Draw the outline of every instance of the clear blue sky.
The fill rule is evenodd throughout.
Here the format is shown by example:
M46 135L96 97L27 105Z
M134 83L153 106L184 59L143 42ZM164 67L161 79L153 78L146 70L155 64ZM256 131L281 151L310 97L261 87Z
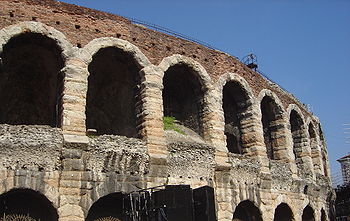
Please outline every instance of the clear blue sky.
M287 1L275 0L220 0L216 1L202 0L179 0L175 1L157 0L118 0L100 0L96 1L76 0L63 0L66 2L138 19L159 25L206 42L240 59L251 52L258 56L259 69L276 82L293 94L304 103L310 105L314 113L320 118L327 141L332 173L340 172L339 163L335 160L350 152L350 144L346 144L346 136L343 124L350 123L350 100L349 96L350 80L350 0L291 0Z

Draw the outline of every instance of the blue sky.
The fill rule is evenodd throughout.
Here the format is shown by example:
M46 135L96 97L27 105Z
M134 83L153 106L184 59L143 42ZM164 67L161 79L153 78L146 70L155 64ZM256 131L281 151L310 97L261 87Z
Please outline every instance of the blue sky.
M138 19L162 26L203 41L239 58L251 53L257 54L259 69L270 78L292 93L304 103L310 105L314 113L320 118L327 141L332 173L340 173L340 166L336 160L350 152L350 144L346 144L346 136L343 124L350 123L350 100L349 96L350 76L350 1L346 0L281 0L225 0L211 1L205 0L177 1L155 0L142 1L138 0L130 1L100 0L96 1L76 0L63 0L66 2Z

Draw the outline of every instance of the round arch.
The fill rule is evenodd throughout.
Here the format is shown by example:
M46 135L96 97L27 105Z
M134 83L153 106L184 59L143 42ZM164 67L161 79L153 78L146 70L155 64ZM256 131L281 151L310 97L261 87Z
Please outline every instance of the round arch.
M291 114L293 110L294 111L299 115L302 120L303 123L307 122L305 120L305 118L301 110L298 105L294 104L289 104L287 110L287 115L289 118Z
M21 217L25 217L29 220L34 221L44 220L51 221L58 221L58 214L56 209L52 204L45 196L38 192L30 189L13 189L0 195L0 214L10 220L12 218L17 217L17 218Z
M109 134L120 135L130 137L139 137L138 124L138 119L137 119L139 107L142 103L140 100L141 89L140 87L142 79L141 73L141 69L151 64L144 54L138 48L127 41L110 37L106 37L93 40L85 46L77 57L87 63L88 67L88 83L86 107L86 129L95 130L97 134Z
M285 134L286 123L285 118L285 112L282 104L278 97L271 91L264 88L259 94L258 98L259 106L259 111L261 118L262 130L263 128L264 143L266 148L266 152L269 159L275 160L279 160L283 158L282 155L286 156L288 154L281 154L281 147L287 145L287 140L284 134Z
M304 208L302 216L302 221L315 221L314 211L312 207L309 205L308 205Z
M247 152L246 148L251 145L243 142L242 141L241 137L246 136L251 132L250 128L246 129L241 128L242 122L251 120L251 116L254 115L253 107L255 100L252 90L249 86L245 79L236 74L231 73L227 73L219 78L216 86L219 96L220 105L218 105L219 112L221 115L220 119L224 119L223 129L226 140L226 146L228 151L232 153L241 154Z
M281 203L276 207L274 215L274 221L294 221L294 215L291 209L288 204L284 203Z
M240 202L235 209L233 216L233 221L262 221L262 214L260 210L253 202L249 200L245 200L245 201Z
M49 125L53 127L61 127L62 121L62 102L64 77L62 70L65 66L66 61L72 51L72 47L63 34L52 28L37 22L25 22L1 29L0 36L1 41L0 46L0 55L2 62L2 67L0 71L1 78L0 89L0 101L4 104L0 110L0 122L10 124Z
M302 141L309 139L307 132L307 127L305 124L305 119L299 107L293 103L288 106L287 112L289 117L290 131L293 147L293 151L297 167L299 170L299 175L305 175L305 172L300 173L300 171L305 169L308 171L308 175L312 175L313 172L311 154L311 149L307 143Z
M255 98L252 90L248 82L242 77L235 73L227 73L223 75L221 75L216 84L216 87L218 91L220 96L219 99L222 100L222 92L225 85L229 82L237 82L240 86L246 93L248 97L252 104L255 103Z
M313 166L314 171L318 173L321 173L321 160L322 162L321 150L319 144L319 139L314 122L312 121L310 117L308 117L306 121L306 124L308 133L309 143L311 150L311 155Z
M274 100L274 101L277 105L279 109L281 109L282 112L284 117L286 112L284 106L278 96L272 91L268 89L262 89L259 93L257 97L257 103L260 105L261 102L265 96L267 96Z
M160 79L163 83L162 99L163 103L163 113L164 117L173 117L185 126L204 138L208 138L210 128L207 125L211 119L209 116L213 115L210 110L213 110L213 103L212 99L213 93L213 87L209 76L204 68L197 62L191 59L181 55L173 55L162 60L158 67L160 68Z
M152 64L151 63L148 58L144 55L138 47L129 42L128 41L112 37L101 37L103 38L98 38L93 40L90 42L80 50L78 52L76 56L78 58L82 60L85 64L89 65L92 60L94 55L99 51L102 49L107 48L115 48L119 49L124 52L131 55L134 59L140 70L145 67L146 67Z
M117 193L112 193L107 195L100 198L95 202L92 205L89 210L86 218L85 221L91 221L108 220L119 221L124 220L123 205L125 194L124 194L120 192L115 192Z
M22 22L14 25L8 26L0 30L0 55L3 51L3 46L7 44L8 41L14 37L27 33L35 33L43 35L55 41L62 50L62 57L64 61L71 57L73 53L73 47L71 43L67 40L64 34L57 30L52 27L46 25L42 23L38 22L28 21L30 22Z
M165 73L169 68L174 66L177 65L181 65L181 64L186 66L190 69L194 71L193 72L200 81L199 81L204 91L210 90L213 88L213 84L211 79L204 67L199 63L192 59L182 55L177 54L164 58L158 66L161 70L161 74L160 78L163 81ZM161 85L163 85L162 82Z

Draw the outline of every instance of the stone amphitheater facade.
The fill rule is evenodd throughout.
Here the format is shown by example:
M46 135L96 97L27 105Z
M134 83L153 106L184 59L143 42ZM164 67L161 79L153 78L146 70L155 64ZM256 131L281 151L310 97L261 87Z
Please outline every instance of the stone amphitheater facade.
M249 218L245 220L331 220L331 202L333 198L327 151L319 119L292 95L229 55L198 44L161 33L134 24L125 18L81 7L49 0L37 1L1 0L0 23L0 186L0 203L8 202L16 208L11 212L24 213L21 209L27 200L33 207L33 218L37 218L41 212L46 220L74 221L94 220L97 203L135 190L167 184L189 184L193 188L206 185L213 187L215 191L216 216L219 221L239 219L239 214L257 214L261 219ZM163 116L174 116L190 134L183 134L164 130ZM0 205L0 210L5 213L6 208Z

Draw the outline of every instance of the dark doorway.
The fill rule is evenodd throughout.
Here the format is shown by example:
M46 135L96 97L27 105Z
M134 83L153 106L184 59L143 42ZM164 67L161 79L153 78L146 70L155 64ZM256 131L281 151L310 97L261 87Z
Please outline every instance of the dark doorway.
M1 54L2 66L0 70L0 123L16 125L24 124L25 125L49 125L53 127L61 127L61 102L63 83L63 78L61 70L65 64L61 56L62 51L58 46L55 41L43 35L35 33L25 33L11 39L4 47L3 53Z
M140 83L139 68L134 59L131 55L117 48L111 47L107 47L99 50L94 56L88 68L90 75L88 79L87 105L86 110L86 123L87 129L95 129L98 134L107 134L120 135L130 137L137 137L138 133L136 126L136 103L139 98L139 87Z
M16 220L20 217L24 217L28 218L22 220L49 221L58 221L58 215L56 210L53 206L51 202L43 195L38 192L32 190L26 189L16 189L0 195L0 217L7 217L6 221L7 220ZM13 218L16 217L17 219Z

